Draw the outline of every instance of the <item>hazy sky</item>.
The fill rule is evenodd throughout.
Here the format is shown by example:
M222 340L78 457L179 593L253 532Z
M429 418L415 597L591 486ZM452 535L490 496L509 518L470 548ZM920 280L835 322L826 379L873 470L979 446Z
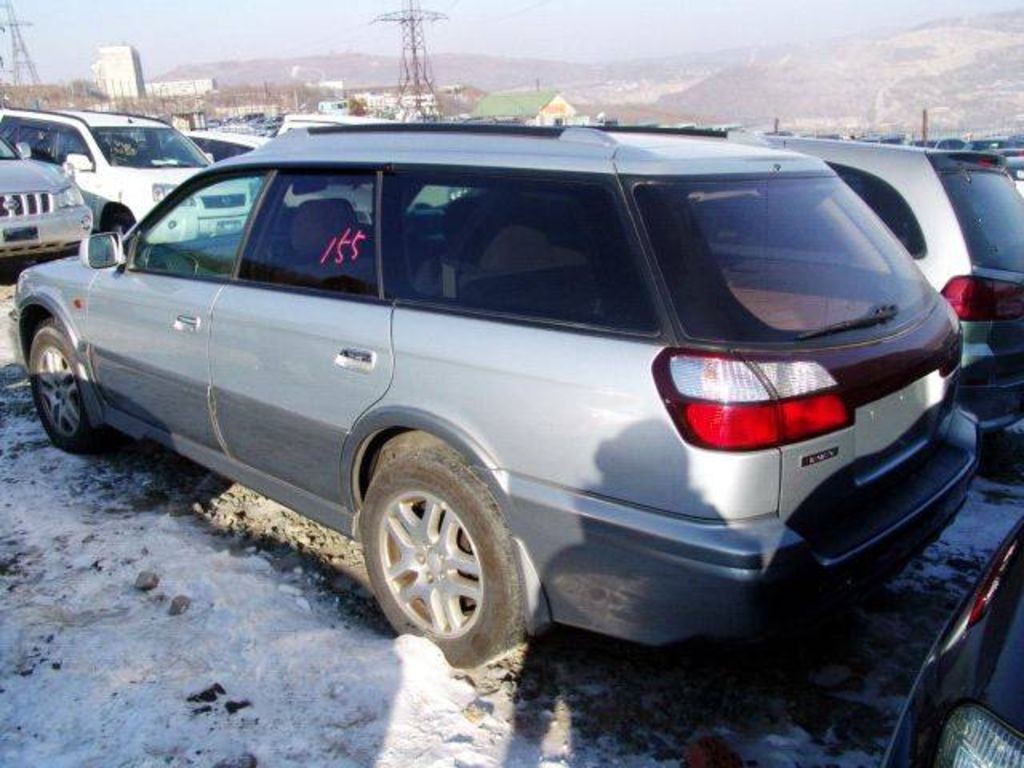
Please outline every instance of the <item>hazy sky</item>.
M1000 0L869 0L853 2L782 0L704 0L697 2L662 0L424 0L423 7L446 13L451 18L428 29L428 47L435 52L487 53L588 61L657 56L742 46L813 40L940 18L1019 8L1023 3ZM179 64L226 59L287 56L351 51L396 54L400 43L397 28L370 23L374 16L400 5L400 0L17 0L18 13L34 25L22 31L42 78L49 81L91 77L89 68L99 44L127 42L139 49L147 78L153 78ZM8 40L2 36L2 56L7 57Z

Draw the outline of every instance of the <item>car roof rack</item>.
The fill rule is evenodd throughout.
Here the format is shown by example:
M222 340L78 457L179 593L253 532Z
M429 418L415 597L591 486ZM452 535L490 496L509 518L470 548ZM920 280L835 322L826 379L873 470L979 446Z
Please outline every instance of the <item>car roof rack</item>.
M595 131L590 136L604 134L609 142L614 142L612 134L651 135L727 139L729 134L728 130L713 128L605 125L587 126L533 126L509 123L453 123L434 122L430 123L401 123L341 124L312 126L306 129L309 135L403 133L484 135L558 139L563 137L578 136L583 132Z

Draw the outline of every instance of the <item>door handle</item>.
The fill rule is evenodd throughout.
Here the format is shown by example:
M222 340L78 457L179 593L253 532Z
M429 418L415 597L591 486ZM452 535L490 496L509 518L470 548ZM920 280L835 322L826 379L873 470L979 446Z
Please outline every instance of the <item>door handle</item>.
M372 371L375 367L377 357L376 353L371 351L351 348L345 348L338 353L334 360L335 365L345 369L367 373Z
M173 330L180 332L197 332L201 325L200 318L196 316L178 315L172 325Z

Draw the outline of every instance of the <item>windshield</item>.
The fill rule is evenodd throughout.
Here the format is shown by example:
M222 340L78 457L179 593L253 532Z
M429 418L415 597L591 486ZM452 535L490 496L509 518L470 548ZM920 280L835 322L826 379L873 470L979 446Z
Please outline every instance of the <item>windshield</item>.
M956 212L970 252L972 263L977 266L1019 272L1024 272L1024 201L1009 178L1004 173L988 171L962 172L943 174L942 179Z
M6 140L0 139L0 160L13 160L20 159L16 152Z
M136 168L199 168L209 164L207 158L187 139L171 127L147 127L125 126L92 128L95 138L108 162L114 166Z
M636 199L686 333L694 338L722 342L791 342L839 324L850 325L836 337L844 341L889 333L885 325L900 324L929 306L934 294L899 242L856 195L836 177L818 177L662 182L642 182L635 187ZM877 322L864 323L865 318L876 317L883 308L886 316Z

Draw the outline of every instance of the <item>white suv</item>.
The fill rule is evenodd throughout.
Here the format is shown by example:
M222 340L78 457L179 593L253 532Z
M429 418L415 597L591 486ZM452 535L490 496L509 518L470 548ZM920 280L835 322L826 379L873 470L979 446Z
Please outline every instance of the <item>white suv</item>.
M188 139L172 127L158 120L134 115L79 111L53 112L26 110L1 110L0 115L0 136L34 159L63 166L73 177L93 212L96 227L102 231L127 231L172 189L209 163L208 158Z

